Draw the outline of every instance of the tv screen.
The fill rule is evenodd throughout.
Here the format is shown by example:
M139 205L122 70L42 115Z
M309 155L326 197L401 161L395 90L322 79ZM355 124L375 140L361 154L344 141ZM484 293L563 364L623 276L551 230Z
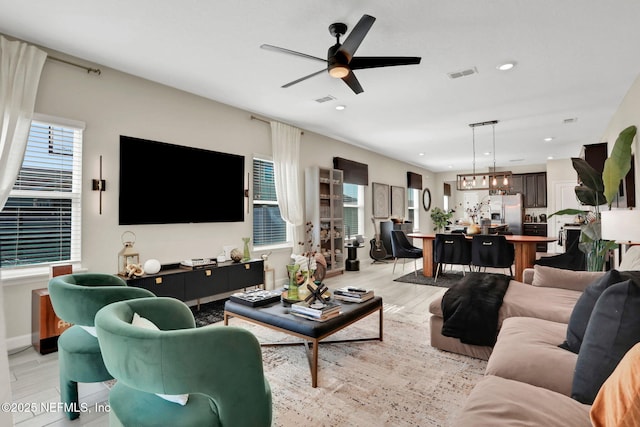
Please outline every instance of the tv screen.
M120 136L119 225L148 224L223 222L237 222L244 221L244 156L224 153L124 136Z

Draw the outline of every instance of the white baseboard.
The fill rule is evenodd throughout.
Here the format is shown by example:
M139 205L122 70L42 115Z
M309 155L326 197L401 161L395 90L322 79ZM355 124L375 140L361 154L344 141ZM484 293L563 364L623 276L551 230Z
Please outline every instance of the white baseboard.
M8 351L10 352L14 350L21 349L32 345L31 334L27 334L25 335L8 338L6 340L6 346Z

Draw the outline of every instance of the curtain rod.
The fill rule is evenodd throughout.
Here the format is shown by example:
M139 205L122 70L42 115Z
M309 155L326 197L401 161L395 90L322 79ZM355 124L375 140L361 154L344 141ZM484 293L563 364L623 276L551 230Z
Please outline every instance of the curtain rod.
M251 120L255 120L263 122L270 125L271 123L270 121L257 117L253 115L250 116ZM304 135L304 132L302 131L300 131L301 135Z
M83 69L87 71L87 73L96 73L97 75L101 75L101 70L98 68L94 68L88 67L62 59L52 56L48 55L47 58L48 59L56 61L70 65L76 67Z

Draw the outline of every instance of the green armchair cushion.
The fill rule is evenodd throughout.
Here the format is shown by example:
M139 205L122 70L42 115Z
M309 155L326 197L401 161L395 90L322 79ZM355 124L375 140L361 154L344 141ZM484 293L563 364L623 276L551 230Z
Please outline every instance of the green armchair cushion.
M76 325L75 325L63 332L58 340L58 346L61 350L59 353L59 366L76 382L86 383L102 381L110 379L111 377L102 360L101 351L98 340Z
M146 329L155 330L160 330L157 326L147 319L141 316L135 312L132 321L132 325ZM159 397L168 401L179 404L183 406L187 403L189 396L188 394L172 395L168 395L166 394L154 393Z
M202 396L209 401L210 413L219 418L219 422L209 423L203 420L199 425L257 426L271 426L272 412L271 390L263 371L261 348L255 336L245 329L228 326L213 326L196 328L191 309L177 299L160 297L130 300L115 303L101 309L96 316L96 326L104 360L109 371L118 381L118 386L112 390L114 397L110 397L112 413L122 422L136 417L135 412L144 406L147 416L132 425L168 425L162 417L162 410L185 411L199 411ZM188 393L190 397L185 407L159 399L154 393L177 395ZM140 328L130 325L135 312L158 326L158 331ZM132 401L143 395L146 405Z
M158 420L157 426L177 426L186 427L221 426L216 407L206 395L194 393L189 397L188 406L178 405L162 399L154 394L140 391L125 385L122 381L118 381L110 392L109 397L111 409L117 408L116 414L120 423L125 426L147 426L154 425L152 420Z

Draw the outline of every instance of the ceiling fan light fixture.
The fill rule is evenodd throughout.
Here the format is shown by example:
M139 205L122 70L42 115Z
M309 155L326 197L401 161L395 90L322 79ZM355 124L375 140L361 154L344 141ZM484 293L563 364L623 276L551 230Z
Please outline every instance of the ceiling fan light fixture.
M512 69L515 67L516 63L515 61L510 61L498 65L496 68L501 71L507 71Z
M347 66L341 64L337 64L329 68L329 75L332 77L337 79L340 78L340 79L345 77L349 74L350 70Z

